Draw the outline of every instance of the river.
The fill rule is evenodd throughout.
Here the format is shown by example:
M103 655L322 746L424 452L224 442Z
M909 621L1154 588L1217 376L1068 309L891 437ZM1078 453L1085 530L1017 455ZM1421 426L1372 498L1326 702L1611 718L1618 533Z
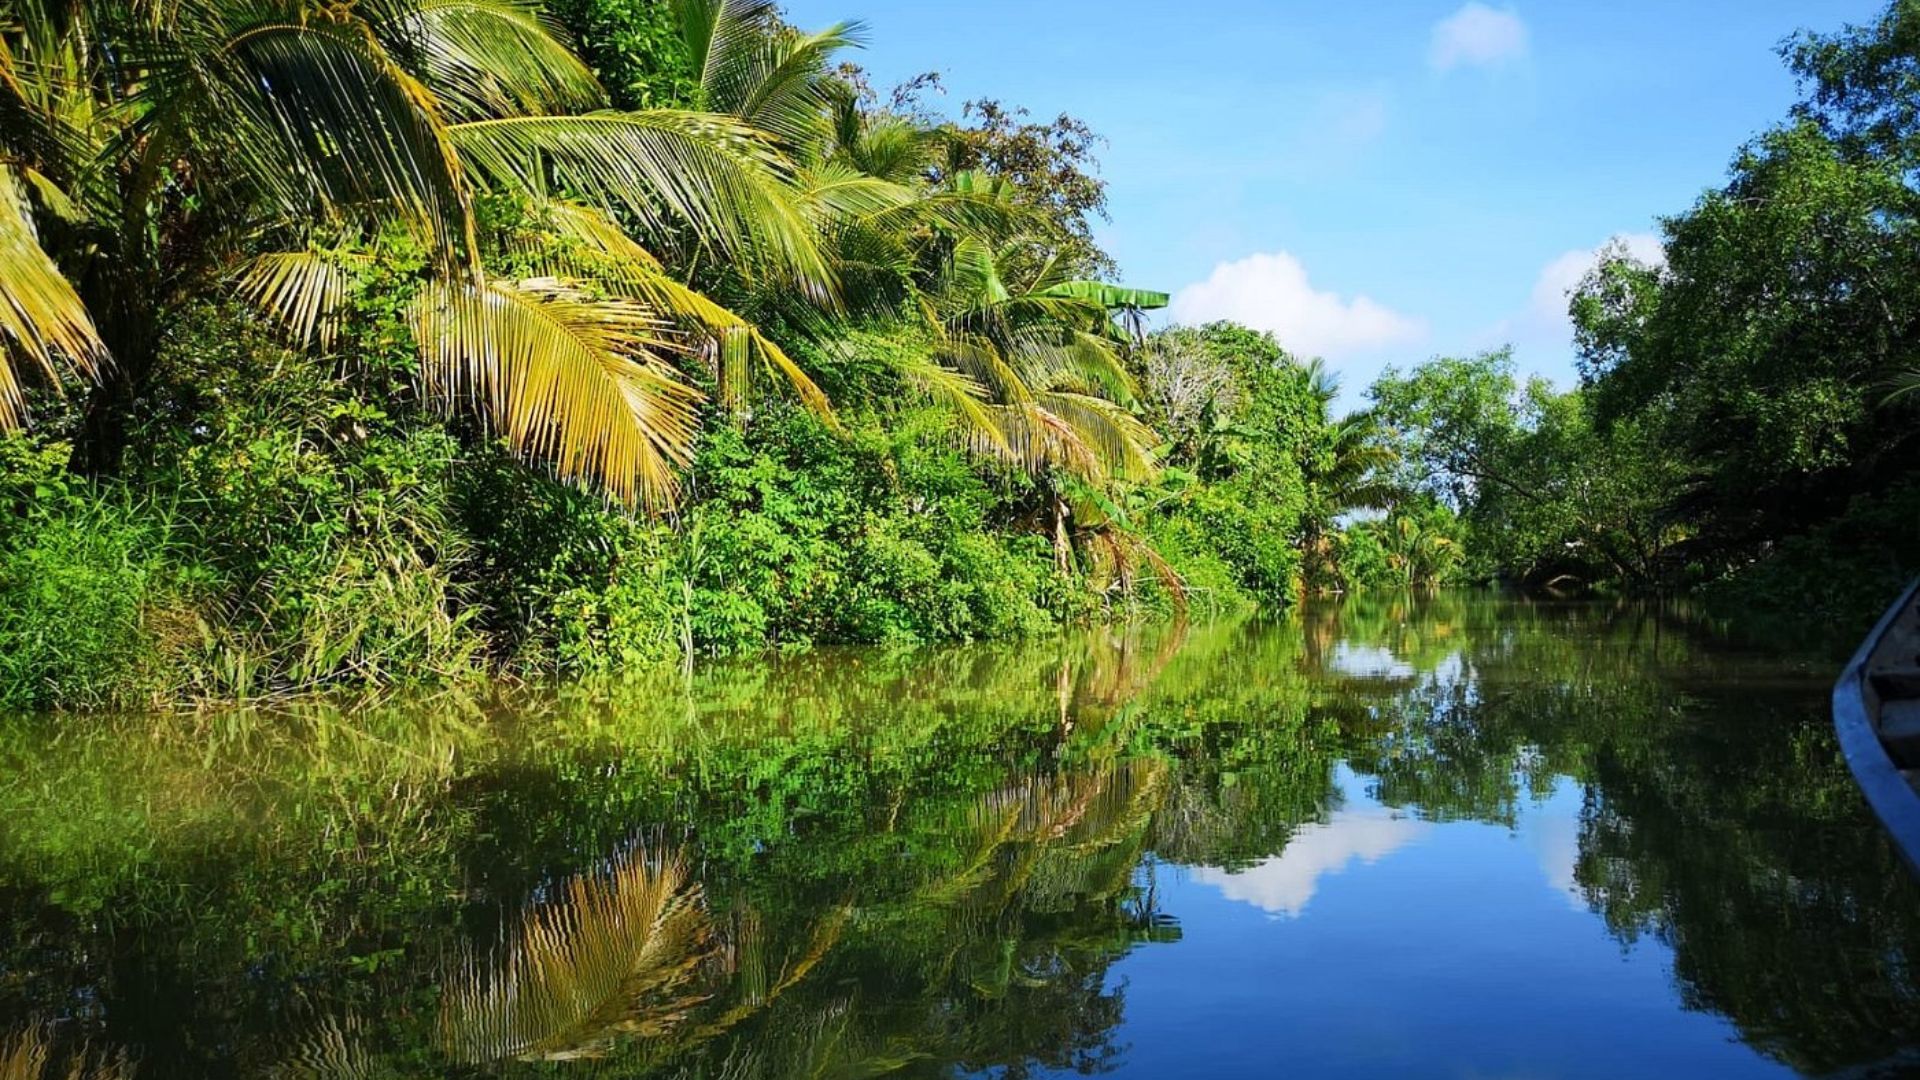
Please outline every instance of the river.
M1109 629L1018 646L820 651L585 687L502 687L153 716L21 717L0 721L0 1035L14 1051L83 1061L91 1077L631 1076L635 1077L1124 1076L1525 1077L1879 1075L1920 1069L1920 890L1895 861L1838 761L1825 708L1834 660L1735 643L1634 607L1446 594L1425 599L1361 598L1272 622Z

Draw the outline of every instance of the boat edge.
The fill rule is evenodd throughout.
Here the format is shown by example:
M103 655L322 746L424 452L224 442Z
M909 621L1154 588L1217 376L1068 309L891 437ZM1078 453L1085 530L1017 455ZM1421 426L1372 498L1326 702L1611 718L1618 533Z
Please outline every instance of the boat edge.
M1867 704L1866 669L1890 630L1908 607L1920 599L1920 579L1915 580L1882 617L1842 672L1833 693L1833 720L1843 757L1858 786L1910 871L1920 876L1920 792L1897 768L1880 739L1877 723Z

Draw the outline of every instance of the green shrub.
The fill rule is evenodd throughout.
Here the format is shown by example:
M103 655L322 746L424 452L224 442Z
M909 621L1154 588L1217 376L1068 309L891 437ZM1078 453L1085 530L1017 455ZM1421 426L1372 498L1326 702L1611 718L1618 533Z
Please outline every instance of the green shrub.
M481 645L459 584L468 546L452 511L452 478L460 445L439 421L404 407L382 407L379 372L342 373L332 362L285 350L240 313L211 309L184 316L165 343L158 400L145 440L147 458L131 479L175 512L177 548L191 561L179 571L207 630L191 676L198 692L222 697L301 690L337 683L380 683L449 677L472 670Z
M93 707L129 702L150 694L158 644L149 620L163 589L165 526L69 475L64 467L70 449L64 443L40 443L14 437L0 439L0 708Z

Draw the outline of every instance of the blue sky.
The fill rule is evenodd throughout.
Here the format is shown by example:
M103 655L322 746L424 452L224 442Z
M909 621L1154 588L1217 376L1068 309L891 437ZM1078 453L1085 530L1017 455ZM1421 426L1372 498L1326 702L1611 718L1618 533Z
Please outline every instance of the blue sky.
M787 0L791 21L810 28L853 17L867 23L871 45L856 57L883 87L925 70L943 74L950 112L972 97L993 96L1044 117L1065 111L1085 119L1109 141L1101 156L1114 220L1099 231L1128 283L1177 293L1175 314L1190 320L1230 316L1273 330L1296 351L1324 354L1343 374L1353 399L1381 366L1512 342L1522 367L1571 382L1571 352L1561 296L1604 242L1624 235L1643 256L1657 254L1657 217L1680 210L1722 177L1737 146L1784 116L1795 87L1773 49L1798 27L1833 28L1873 17L1882 0L1342 0L1038 0Z

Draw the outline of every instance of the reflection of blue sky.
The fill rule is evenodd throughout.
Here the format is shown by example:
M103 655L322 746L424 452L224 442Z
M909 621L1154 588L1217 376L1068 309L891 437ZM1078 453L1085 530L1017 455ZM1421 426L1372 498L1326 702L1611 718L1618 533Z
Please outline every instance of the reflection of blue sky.
M1342 641L1335 645L1330 662L1331 669L1338 673L1355 677L1402 678L1416 674L1414 666L1401 660L1385 647L1360 645Z
M1183 927L1181 942L1134 951L1109 976L1127 986L1120 1075L1148 1076L1479 1077L1778 1076L1789 1072L1740 1043L1724 1018L1683 1009L1672 982L1670 951L1652 938L1624 947L1585 904L1575 883L1583 794L1580 784L1562 777L1542 799L1521 798L1515 828L1469 821L1430 822L1367 797L1370 780L1343 767L1336 774L1338 810L1296 832L1286 849L1238 873L1205 867L1159 876L1162 907Z

